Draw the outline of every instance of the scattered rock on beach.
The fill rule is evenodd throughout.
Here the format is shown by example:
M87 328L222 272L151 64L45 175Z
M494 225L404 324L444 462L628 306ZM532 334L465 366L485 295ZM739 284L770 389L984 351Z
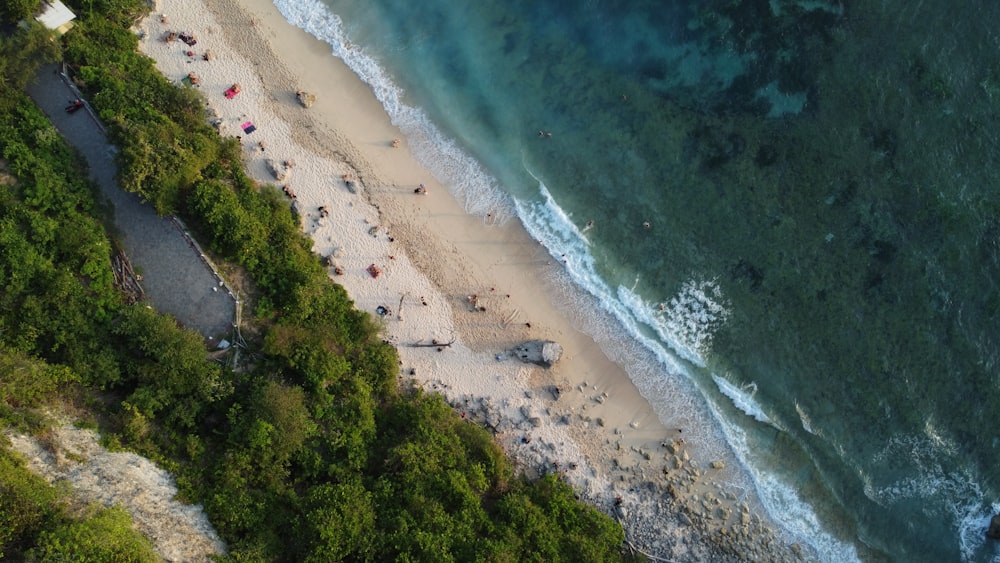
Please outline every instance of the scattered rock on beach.
M546 340L531 340L523 343L515 348L513 352L522 362L535 364L546 368L550 368L561 358L562 352L562 347L557 342Z
M299 89L296 93L297 100L303 107L308 108L314 104L316 100L316 95Z
M285 181L290 176L293 163L290 161L283 161L279 162L272 159L267 159L266 164L268 170L274 177L277 181Z

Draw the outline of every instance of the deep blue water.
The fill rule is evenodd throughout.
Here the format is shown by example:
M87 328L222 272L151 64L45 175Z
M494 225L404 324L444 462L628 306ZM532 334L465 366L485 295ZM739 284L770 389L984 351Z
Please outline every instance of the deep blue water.
M1000 510L1000 437L993 417L1000 412L1000 291L1000 223L998 115L1000 104L1000 37L991 22L1000 21L1000 5L973 2L960 8L942 0L848 4L830 1L527 1L274 0L289 20L322 38L370 85L424 163L466 200L469 212L516 215L554 256L567 255L567 273L658 360L629 372L688 380L699 393L720 437L737 453L770 515L827 560L998 561L1000 550L983 536L990 515ZM651 396L665 408L675 398Z

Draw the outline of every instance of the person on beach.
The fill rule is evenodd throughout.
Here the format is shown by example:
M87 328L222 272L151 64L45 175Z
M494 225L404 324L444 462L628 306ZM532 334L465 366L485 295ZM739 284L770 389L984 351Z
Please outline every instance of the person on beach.
M417 187L414 191L415 194L423 195L427 195L428 191L426 187L423 183L420 183L418 189Z
M393 139L391 142L392 149L393 148L397 148L399 147L401 143L400 139Z

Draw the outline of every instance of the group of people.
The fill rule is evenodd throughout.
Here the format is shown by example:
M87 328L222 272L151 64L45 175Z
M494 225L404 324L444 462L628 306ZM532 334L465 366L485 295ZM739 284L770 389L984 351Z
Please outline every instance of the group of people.
M180 40L189 46L193 46L197 44L197 40L193 34L182 32L167 31L163 36L163 40L169 44L178 39ZM165 18L161 18L161 22L166 22Z

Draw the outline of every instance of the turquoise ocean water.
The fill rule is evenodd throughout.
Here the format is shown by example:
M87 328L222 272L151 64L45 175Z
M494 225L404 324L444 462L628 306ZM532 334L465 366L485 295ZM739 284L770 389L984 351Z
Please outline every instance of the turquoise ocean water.
M684 381L697 392L719 439L739 458L766 511L823 560L1000 561L1000 548L984 536L989 517L1000 510L1000 375L1000 25L1000 4L994 2L778 0L577 0L422 0L274 0L287 19L326 41L373 89L424 164L468 202L470 213L501 212L518 219L557 257L567 256L567 274L652 360L629 371ZM675 397L646 394L652 403L667 407Z

